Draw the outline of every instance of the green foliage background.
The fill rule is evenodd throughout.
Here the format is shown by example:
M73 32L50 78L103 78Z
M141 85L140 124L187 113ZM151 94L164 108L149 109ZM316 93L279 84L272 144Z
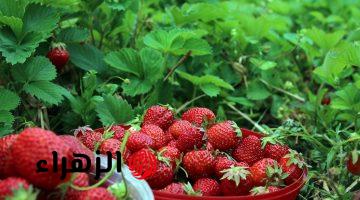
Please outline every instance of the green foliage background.
M94 127L127 122L153 104L170 104L180 111L189 106L207 106L217 113L217 119L233 119L242 127L253 128L268 134L281 134L289 139L289 146L302 152L311 166L308 182L298 199L351 199L354 192L360 189L360 178L349 174L346 169L346 156L358 157L358 144L360 140L360 45L360 2L356 0L270 0L266 1L238 0L227 1L213 0L162 0L94 0L90 1L68 0L1 0L0 8L0 135L6 135L32 125L44 127L59 133L70 133L75 127L87 125ZM70 54L70 61L64 70L58 72L45 56L52 42L64 42ZM321 105L323 97L331 97L331 105Z

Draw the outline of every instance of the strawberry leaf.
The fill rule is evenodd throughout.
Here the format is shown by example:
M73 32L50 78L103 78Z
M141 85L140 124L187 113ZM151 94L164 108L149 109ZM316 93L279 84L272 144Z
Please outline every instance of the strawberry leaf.
M99 103L98 104L96 108L97 115L104 126L108 126L112 124L122 124L127 122L131 120L134 114L134 112L130 104L125 100L119 97L108 95L104 97L103 96L103 101Z

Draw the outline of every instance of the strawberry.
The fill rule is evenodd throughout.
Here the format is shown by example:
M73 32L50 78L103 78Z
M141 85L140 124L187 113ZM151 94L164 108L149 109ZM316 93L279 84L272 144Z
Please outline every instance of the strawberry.
M181 153L180 152L177 148L168 146L167 146L160 148L158 155L158 160L162 161L171 165L174 170L175 170L177 163L180 162L181 157Z
M67 169L70 169L70 164L73 158L70 145L69 146L60 138L52 132L38 128L27 128L20 133L14 142L11 147L11 153L12 165L17 173L37 187L49 190L53 189L61 183L69 180L71 174L67 174L64 180L60 179L62 167L62 158L67 158ZM58 172L53 172L53 151L57 152L57 166ZM42 162L42 167L48 169L48 171L39 173L37 171L37 167L39 160L43 160L47 163Z
M95 132L97 131L91 132L87 131L82 137L81 135L80 141L88 148L92 151L94 151L97 145L101 142L102 138L102 134L99 132Z
M262 145L263 150L264 148L265 157L274 159L275 160L277 161L282 157L289 153L289 148L288 146L283 144L282 137L274 136L266 136L268 137L264 137L261 139Z
M238 144L242 134L235 122L231 121L226 121L224 122L218 123L211 126L206 132L208 140L212 145L214 149L218 149L222 151L225 151L234 148Z
M201 126L204 122L211 122L215 120L215 114L210 110L206 108L198 107L194 107L187 110L187 111L183 113L182 118L184 120L188 121L193 124L197 126Z
M282 185L283 183L283 179L285 179L286 178L288 174L283 173L282 169L279 167L277 161L270 158L264 158L254 163L250 168L250 170L254 185L257 186L264 186L265 184L278 185Z
M99 188L95 188L88 190L87 190L81 194L78 200L116 200L116 197L111 194L107 189L102 187L97 187Z
M169 127L169 134L170 132L173 136L176 142L176 147L182 152L186 152L190 150L193 150L195 146L199 148L202 146L202 137L203 137L198 128L196 128L189 123L188 122L186 123L178 121L179 123L175 123L172 125L177 126L181 122L181 128L177 127L177 131L174 131L174 129L170 129L174 126Z
M28 182L24 179L16 177L9 177L3 180L0 180L0 199L5 199L6 196L13 196L15 190L17 190L21 188L27 190L28 190L30 186Z
M303 170L306 165L306 164L301 157L301 155L295 151L294 150L290 150L289 152L290 153L280 158L279 162L279 166L281 167L283 172L288 174L288 175L285 179L285 183L288 185L294 182L300 178L303 172Z
M52 49L48 52L47 56L52 63L54 65L55 65L58 70L61 70L65 66L69 59L69 52L66 50L65 45L66 44L60 43L59 43L51 45L53 46Z
M324 97L321 102L321 104L325 106L330 104L331 102L331 98L329 97Z
M177 146L176 141L177 140L172 140L166 145L170 147L175 147L176 149L176 144Z
M251 135L243 139L241 143L236 148L233 152L232 155L238 162L245 162L251 165L256 162L260 160L264 157L264 152L262 149L261 145L261 141L258 137Z
M4 178L12 176L16 175L15 174L15 173L12 166L11 165L10 156L9 156L11 152L10 149L11 146L16 139L18 135L12 134L13 135L8 135L4 137L0 138L0 178Z
M104 140L99 147L100 152L101 154L105 154L110 151L112 156L115 160L117 156L116 153L118 151L120 151L121 142L119 140L115 139L106 139L108 140Z
M194 184L193 189L196 191L200 191L203 197L204 196L216 196L220 195L221 192L219 183L215 180L210 178L199 178Z
M113 126L112 126L110 130L114 132L113 137L113 139L116 139L121 141L123 138L125 134L125 131L128 130L124 128L126 127L122 125L115 125Z
M151 176L156 172L158 164L158 161L156 157L150 149L148 149L144 148L130 155L126 160L127 163L129 168L134 176L140 179L145 179Z
M72 184L79 187L85 187L89 186L89 175L86 173L78 173L74 175L76 176L75 177L72 181ZM80 191L70 188L68 188L65 195L65 199L68 200L76 200L80 198L80 197L84 192L85 191Z
M184 185L181 183L172 183L168 185L164 188L158 191L160 191L165 192L173 194L185 194Z
M86 133L93 132L95 131L88 126L84 126L82 127L78 127L78 128L74 130L74 136L80 140L82 136L83 137Z
M147 178L146 179L146 180L153 190L154 189L159 189L163 188L167 185L173 182L174 174L174 172L171 166L169 166L162 162L158 162L157 169L156 167L156 172L151 176Z
M260 187L255 187L250 191L251 195L257 195L269 193L273 192L278 191L282 188L281 187L275 186L267 186L269 187L262 186L258 186Z
M209 151L205 150L194 150L185 154L183 158L183 165L188 174L191 179L195 179L205 177L207 177L211 175L213 171L214 158Z
M149 136L150 136L153 141L153 143L152 147L155 149L159 149L164 146L169 142L163 131L159 126L151 124L146 124L148 125L144 125L141 129L141 132Z
M168 107L164 106L154 105L156 106L151 106L146 112L144 116L143 122L142 126L143 125L153 124L158 126L164 130L167 130L168 128L172 123L174 119L173 112Z
M229 168L222 171L220 171L224 174L221 180L220 186L221 188L222 194L226 196L230 196L247 195L252 187L253 187L253 181L251 175L249 171L249 166L245 163L240 163L236 166L233 166Z
M130 135L126 144L126 146L130 151L135 152L143 148L151 147L153 146L153 142L152 138L148 135L140 132L135 132Z
M348 171L354 175L358 175L359 177L360 173L360 157L358 153L358 152L351 153L353 154L350 156L349 157L347 163L347 167Z
M185 120L178 120L171 124L171 125L168 129L168 133L170 133L174 139L176 139L184 132L194 131L192 130L196 128L194 127L193 127L191 123Z
M76 137L68 135L61 135L60 138L61 139L69 146L70 146L71 150L72 153L83 154L87 155L90 159L91 168L93 168L94 167L95 159L94 153L83 145L80 141L76 139ZM85 166L87 162L85 158L76 158L82 160L83 166Z

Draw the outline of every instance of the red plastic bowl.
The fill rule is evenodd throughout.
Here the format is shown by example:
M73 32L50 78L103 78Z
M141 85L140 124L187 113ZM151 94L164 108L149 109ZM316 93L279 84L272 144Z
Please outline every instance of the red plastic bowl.
M252 196L198 196L180 195L174 194L158 191L153 190L154 194L156 200L171 200L176 199L199 200L295 200L300 192L301 188L303 187L306 181L307 177L307 169L305 169L302 175L298 180L284 188L283 188L278 191L260 195ZM260 133L255 132L242 128L241 129L244 137L251 135L254 135L258 137L263 137Z

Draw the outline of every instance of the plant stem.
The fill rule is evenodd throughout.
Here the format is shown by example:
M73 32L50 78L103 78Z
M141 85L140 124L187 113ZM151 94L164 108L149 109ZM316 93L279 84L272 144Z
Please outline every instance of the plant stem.
M163 80L164 82L173 74L176 69L177 68L184 62L189 58L192 52L190 51L188 51L177 63L173 66L169 72L165 77Z
M268 132L257 123L251 119L248 115L242 112L236 108L228 102L226 102L226 105L229 107L241 116L252 124L253 124L255 128L259 130L259 131L263 133L267 133Z
M304 103L305 101L305 99L297 95L287 91L283 89L272 85L265 81L266 80L261 79L259 80L267 86L278 91L290 96L294 98L299 101Z
M190 104L193 102L195 102L197 100L206 96L207 95L203 94L201 95L196 97L186 102L177 109L175 113L177 114L179 113L184 109Z

